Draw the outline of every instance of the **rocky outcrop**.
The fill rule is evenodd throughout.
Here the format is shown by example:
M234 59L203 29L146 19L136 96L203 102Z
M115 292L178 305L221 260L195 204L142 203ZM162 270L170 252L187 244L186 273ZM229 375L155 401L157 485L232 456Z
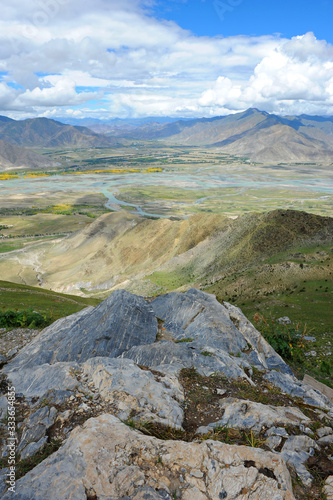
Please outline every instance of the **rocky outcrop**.
M98 306L59 320L42 332L5 364L0 387L5 387L5 379L15 387L18 400L17 412L22 422L17 429L17 453L19 462L51 447L54 439L61 440L62 447L17 481L16 499L99 500L202 500L207 499L290 500L294 499L288 466L306 487L313 485L313 477L307 467L308 460L327 454L324 479L330 475L330 451L333 435L333 405L321 392L297 380L287 365L239 310L227 303L221 304L212 295L193 289L183 294L173 293L149 301L122 290L115 292ZM0 399L0 434L5 436L7 401L4 395ZM0 472L0 491L5 499L11 498L4 482L7 468ZM0 450L5 463L8 452L4 438ZM184 372L192 377L190 387L184 382ZM236 436L235 444L223 443L231 437ZM196 409L201 411L200 420L195 418ZM332 487L328 479L326 490Z
M239 377L249 379L244 371L238 364L236 360L225 352L217 349L203 350L204 348L193 343L189 342L179 344L172 342L162 341L164 342L158 342L150 346L135 346L121 356L134 360L136 364L147 366L161 371L173 369L175 373L179 373L182 368L195 367L200 374L209 375L219 371L229 377L236 379Z

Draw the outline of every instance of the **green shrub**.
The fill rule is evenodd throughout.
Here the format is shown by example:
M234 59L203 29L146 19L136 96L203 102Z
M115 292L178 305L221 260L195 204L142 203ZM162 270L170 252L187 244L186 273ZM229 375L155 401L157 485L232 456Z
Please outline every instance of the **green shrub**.
M33 308L29 308L29 309L21 311L15 311L9 310L4 312L0 312L0 328L41 328L48 326L52 321L52 317L45 314L41 314L33 310Z
M305 343L304 336L310 334L305 325L303 332L298 324L295 326L277 323L277 321L272 318L266 319L262 316L256 313L253 319L257 328L265 339L284 360L288 360L296 362L301 362L304 357L304 351Z
M320 366L320 371L324 374L330 376L332 371L332 364L330 361L326 360L322 360Z

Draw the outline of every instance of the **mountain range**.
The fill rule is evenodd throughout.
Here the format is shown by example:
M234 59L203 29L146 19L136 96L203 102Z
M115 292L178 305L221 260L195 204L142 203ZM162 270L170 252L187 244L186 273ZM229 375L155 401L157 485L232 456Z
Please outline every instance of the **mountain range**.
M333 117L308 116L308 115L282 117L252 108L244 112L211 118L185 119L176 121L171 119L123 120L115 120L107 123L91 120L84 121L90 128L67 124L45 118L38 118L23 120L15 120L0 116L0 139L15 146L56 148L61 147L113 147L127 140L155 140L172 145L195 146L214 148L224 153L246 157L258 162L323 163L333 163Z
M308 115L282 117L252 108L243 112L221 117L185 120L164 124L150 122L136 128L122 135L126 137L141 140L155 139L174 144L192 146L217 147L222 152L237 155L247 156L256 161L263 162L333 162L333 117L306 116Z

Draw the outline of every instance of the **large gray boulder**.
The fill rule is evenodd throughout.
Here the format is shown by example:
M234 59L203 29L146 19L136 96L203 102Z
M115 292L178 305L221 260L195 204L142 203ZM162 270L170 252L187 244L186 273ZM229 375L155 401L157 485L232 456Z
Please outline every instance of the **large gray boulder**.
M185 293L171 293L158 297L152 301L152 307L157 317L164 321L163 328L177 340L192 338L195 342L191 345L198 349L213 350L218 355L218 351L223 351L228 354L245 356L242 352L252 347L252 357L257 368L266 369L278 369L282 372L292 374L290 368L266 341L238 308L226 302L222 304L218 302L215 296L196 289L191 289ZM246 359L251 361L251 355L247 354Z
M155 341L157 332L157 320L150 305L141 297L131 294L124 290L118 290L95 308L88 308L78 313L57 321L47 328L27 346L21 350L18 356L5 368L10 371L47 364L53 364L57 362L70 361L84 362L90 358L98 356L116 357L133 346L151 343Z
M152 301L152 307L157 317L164 321L164 326L166 330L172 334L175 339L180 340L186 338L191 338L196 339L206 345L224 350L229 353L237 354L242 350L247 348L247 343L244 337L232 322L225 307L216 300L215 296L200 291L196 289L192 289L184 293L172 293L160 296Z

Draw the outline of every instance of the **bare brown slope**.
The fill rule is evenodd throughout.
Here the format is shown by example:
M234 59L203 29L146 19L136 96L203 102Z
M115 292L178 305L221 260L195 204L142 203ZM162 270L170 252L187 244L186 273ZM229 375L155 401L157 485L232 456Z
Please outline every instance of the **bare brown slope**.
M44 285L53 289L70 291L78 288L77 284L84 288L93 288L96 284L100 288L110 288L122 284L129 279L141 277L163 264L175 256L185 252L211 237L217 230L228 224L230 220L220 215L196 215L185 221L172 221L168 219L151 220L142 218L125 212L102 215L87 228L57 245L45 254L43 258L43 279Z
M97 134L85 127L75 127L53 120L45 118L37 118L18 121L12 120L8 122L0 122L0 139L4 140L14 145L20 146L57 147L67 146L84 147L107 147L117 143L114 139Z
M51 161L47 157L37 154L29 150L18 146L14 146L7 142L0 140L0 168L4 170L16 168L26 167L30 168L39 167L37 168L49 167L56 164Z
M243 137L227 144L222 142L213 145L221 148L225 152L231 154L239 154L248 156L257 161L269 162L280 161L293 162L324 161L326 162L333 161L333 144L324 143L320 140L304 136L304 135L285 125L276 124L274 126L254 132L250 132ZM320 137L320 132L316 135Z
M191 126L187 125L181 132L169 137L170 142L189 145L211 145L228 139L232 137L238 138L254 129L254 127L263 126L270 118L270 123L275 122L275 118L271 118L267 113L261 112L255 109L250 109L245 112L227 116L212 120L202 120L197 122Z

